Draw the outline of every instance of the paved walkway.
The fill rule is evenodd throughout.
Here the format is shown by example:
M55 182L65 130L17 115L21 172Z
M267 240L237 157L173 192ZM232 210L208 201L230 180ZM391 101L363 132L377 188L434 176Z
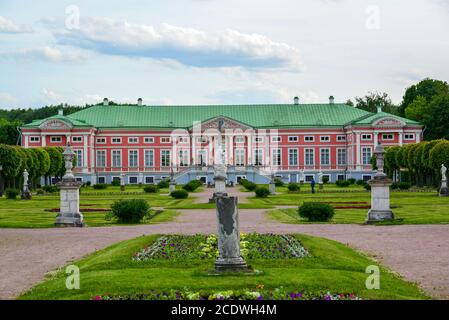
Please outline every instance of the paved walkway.
M181 214L176 221L163 224L128 227L124 226L75 229L0 229L0 299L13 298L43 279L46 272L53 270L72 260L78 259L94 251L119 241L136 237L141 235L171 233L187 234L215 232L215 210L180 210ZM404 276L407 280L416 282L431 295L437 298L449 299L449 225L364 226L356 225L333 225L329 224L311 225L295 225L283 224L267 220L262 210L240 210L240 225L243 232L301 233L333 239L370 254L387 266ZM199 198L204 199L211 190L207 189ZM235 189L229 193L245 197Z

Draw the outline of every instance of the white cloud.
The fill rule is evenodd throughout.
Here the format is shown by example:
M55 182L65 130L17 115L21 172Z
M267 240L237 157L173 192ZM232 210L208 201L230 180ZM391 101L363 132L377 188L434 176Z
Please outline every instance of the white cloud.
M12 21L0 16L0 33L9 33L13 34L22 33L28 33L32 32L32 29L28 27L23 26L19 26Z
M246 34L235 30L229 29L222 31L202 31L195 29L163 24L157 28L153 26L144 24L137 24L105 18L88 18L82 20L79 29L68 30L55 28L55 20L43 20L44 25L53 29L53 33L58 43L91 50L105 54L133 57L144 57L160 60L164 59L173 60L188 66L201 67L217 67L240 66L252 68L283 68L301 71L303 64L298 50L288 44L274 41L265 36L258 34Z
M0 57L12 58L15 59L19 58L28 59L35 59L47 61L52 62L82 62L86 59L86 55L78 51L71 50L70 52L66 51L62 51L58 48L54 47L46 46L44 47L28 49L23 49L15 51L8 51L0 52Z
M0 107L10 107L14 105L15 104L17 104L18 100L17 98L5 92L0 92Z

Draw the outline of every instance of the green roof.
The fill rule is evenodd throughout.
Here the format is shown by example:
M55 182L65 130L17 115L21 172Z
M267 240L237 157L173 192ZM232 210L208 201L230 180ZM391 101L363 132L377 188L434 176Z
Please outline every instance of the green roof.
M220 116L230 118L252 127L257 128L284 127L332 127L348 125L360 119L367 122L370 117L379 116L379 114L375 114L343 104L274 104L272 105L202 105L168 106L104 105L93 106L67 116L56 116L41 120L34 121L24 127L38 126L45 121L52 118L57 118L70 121L75 126L92 126L100 128L190 128L194 121L205 121ZM381 113L390 116L391 114Z
M420 123L415 121L397 116L384 112L380 112L376 113L370 113L370 114L359 119L357 119L351 122L352 124L361 125L368 125L377 120L378 119L386 117L393 118L404 122L408 125L420 125Z
M35 120L32 122L21 127L36 127L49 120L59 120L71 123L74 127L91 127L93 126L87 123L83 120L77 119L73 117L59 115L55 115L53 116L39 120Z

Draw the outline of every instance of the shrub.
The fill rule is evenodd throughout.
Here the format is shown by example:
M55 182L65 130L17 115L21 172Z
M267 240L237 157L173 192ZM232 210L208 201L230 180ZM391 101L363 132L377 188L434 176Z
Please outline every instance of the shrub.
M256 187L254 191L255 191L256 197L261 198L267 198L270 193L268 188L266 187L265 187L260 186Z
M397 182L393 182L390 187L392 190L395 190L399 188L398 183Z
M37 192L38 195L43 195L45 193L43 189L38 189Z
M323 184L327 184L329 181L329 177L327 176L323 176Z
M143 188L144 192L149 193L157 193L159 191L159 187L158 189L157 185L147 185Z
M301 206L299 207L298 212L299 216L302 218L308 219L308 221L329 221L334 215L334 209L331 205L323 203L313 202L306 202Z
M107 188L107 185L102 183L98 183L98 184L93 185L93 188L96 190L103 190Z
M370 185L366 182L364 182L363 186L366 190L370 191L371 189L371 185Z
M12 188L7 188L5 191L6 198L9 199L16 199L19 194L19 190Z
M356 179L355 178L351 178L347 180L347 182L348 180L350 184L355 184L356 183Z
M169 188L169 180L161 180L157 185L159 189Z
M59 188L57 186L53 185L47 185L42 188L45 192L50 193L55 193L59 191Z
M176 199L184 199L188 197L188 192L184 190L176 190L172 192L171 191L170 196Z
M185 190L189 192L193 192L194 191L203 184L202 183L200 180L192 180L190 181L182 187Z
M356 184L360 186L363 186L366 182L363 180L360 179L356 181Z
M397 185L400 190L407 190L411 188L411 187L410 183L406 182L401 182L397 184Z
M127 199L125 200L119 200L114 202L111 207L111 215L116 218L119 223L139 223L143 218L149 214L150 208L148 202L143 199Z
M120 186L120 180L116 179L117 180L112 180L111 185L114 186Z
M243 180L240 180L240 183L243 187L249 191L255 191L255 190L257 186L256 184L252 182L245 179L241 179Z
M294 183L292 182L288 184L288 190L292 192L296 192L300 190L300 185L296 183Z
M277 178L275 180L274 178L275 186L278 187L283 187L284 185L284 183L281 179Z
M91 186L91 181L88 181L84 184L86 184L86 186Z
M341 187L349 187L351 184L352 183L348 180L337 180L336 182L336 186Z

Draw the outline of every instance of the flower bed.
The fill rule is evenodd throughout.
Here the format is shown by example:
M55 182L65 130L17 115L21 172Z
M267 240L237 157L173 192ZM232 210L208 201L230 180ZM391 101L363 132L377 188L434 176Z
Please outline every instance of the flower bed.
M144 261L156 259L162 259L166 260L177 259L213 259L218 257L218 239L214 234L208 236L200 235L187 236L183 235L175 235L163 236L157 239L153 244L142 249L134 254L133 260L138 261ZM241 252L242 256L246 259L287 259L302 258L310 255L307 251L297 239L290 235L258 234L241 234L240 240Z
M273 289L264 289L263 285L259 285L256 289L251 289L216 291L211 290L193 291L185 288L176 290L173 289L162 291L153 290L146 293L142 293L123 295L97 295L92 300L362 300L354 294L348 293L334 293L326 292L312 293L303 291L293 290L287 290L282 287Z

